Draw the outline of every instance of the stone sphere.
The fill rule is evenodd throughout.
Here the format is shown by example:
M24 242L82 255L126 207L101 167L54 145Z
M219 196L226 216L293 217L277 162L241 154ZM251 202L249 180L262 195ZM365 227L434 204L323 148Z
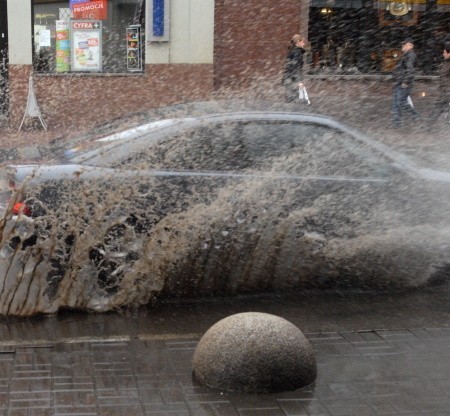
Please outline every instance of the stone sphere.
M301 331L295 325L284 319L270 314L249 312L232 315L214 324L204 335L199 342L193 356L193 379L201 385L223 390L244 393L270 393L293 390L309 385L317 378L317 366L313 350L309 342Z

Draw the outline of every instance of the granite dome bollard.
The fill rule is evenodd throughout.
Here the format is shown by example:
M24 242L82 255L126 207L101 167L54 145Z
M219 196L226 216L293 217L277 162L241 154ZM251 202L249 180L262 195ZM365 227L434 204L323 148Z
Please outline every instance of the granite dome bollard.
M199 342L193 356L193 377L196 382L204 386L229 391L243 393L270 393L295 390L307 386L315 381L317 374L317 368L315 356L311 345L302 332L295 325L280 317L266 313L248 312L232 315L223 319L212 326L203 336Z

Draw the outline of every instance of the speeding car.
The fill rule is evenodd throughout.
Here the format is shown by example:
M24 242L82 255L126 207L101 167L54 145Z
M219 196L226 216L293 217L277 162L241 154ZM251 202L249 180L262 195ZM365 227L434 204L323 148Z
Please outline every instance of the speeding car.
M306 290L402 290L445 281L450 275L450 229L448 222L450 195L450 173L422 168L408 157L365 135L332 119L320 115L266 111L213 114L155 121L111 136L86 141L65 151L59 164L8 166L2 173L3 216L0 223L0 315L23 315L55 312L61 308L76 308L100 311L146 304L156 297L196 297L284 291L299 293Z

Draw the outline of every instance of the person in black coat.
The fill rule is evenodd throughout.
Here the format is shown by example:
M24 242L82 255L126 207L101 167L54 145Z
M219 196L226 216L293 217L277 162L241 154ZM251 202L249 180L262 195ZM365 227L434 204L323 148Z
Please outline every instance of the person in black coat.
M305 49L304 49L306 42L305 38L298 34L297 34L292 37L288 49L283 78L283 84L286 90L286 102L294 102L298 100L299 92L299 87L302 86L303 76L303 65Z
M439 73L439 95L437 100L434 105L433 110L429 118L428 123L429 129L432 129L434 127L437 120L442 113L450 112L450 41L444 44L443 52L443 56L444 60L440 68Z
M397 63L393 72L393 77L395 82L394 86L392 107L393 123L394 128L400 127L404 113L408 112L415 121L419 116L418 112L408 102L408 98L411 94L414 83L415 71L416 55L414 51L414 42L412 38L407 38L402 44L402 50L403 54L398 63Z

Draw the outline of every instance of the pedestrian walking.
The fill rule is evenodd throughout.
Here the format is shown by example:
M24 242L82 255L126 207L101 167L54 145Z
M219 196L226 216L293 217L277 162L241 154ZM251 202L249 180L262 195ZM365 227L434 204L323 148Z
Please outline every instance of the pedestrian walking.
M438 98L433 107L433 109L428 120L428 126L430 130L435 124L437 120L442 114L450 112L450 40L444 44L443 56L444 60L439 70L439 82L438 86L439 90L439 94Z
M408 104L408 96L410 96L413 88L414 83L415 71L416 55L414 51L414 42L412 38L406 38L402 45L402 55L395 67L393 73L395 84L394 84L392 108L393 125L396 129L401 126L404 114L409 113L414 121L418 119L419 114L414 107Z
M294 102L299 100L299 88L303 88L303 66L306 41L304 37L298 34L295 34L289 43L283 78L283 84L286 90L286 102Z

